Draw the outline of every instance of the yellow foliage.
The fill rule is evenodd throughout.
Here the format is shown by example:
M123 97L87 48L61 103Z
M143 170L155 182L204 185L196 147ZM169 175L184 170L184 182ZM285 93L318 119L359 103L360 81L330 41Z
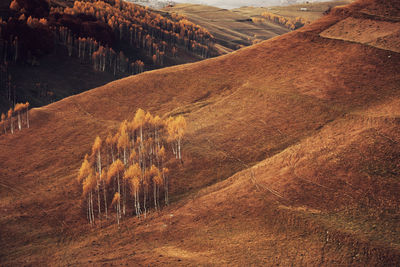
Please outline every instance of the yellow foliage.
M138 163L135 164L130 166L129 167L125 172L124 175L124 179L128 179L139 178L141 175L141 171L140 167Z
M129 145L129 137L126 131L126 127L122 128L122 132L120 132L118 140L118 144L117 145L118 149L120 149L127 148Z
M175 119L175 120L177 135L180 138L182 138L185 132L187 126L185 118L181 115Z
M92 171L91 171L85 180L84 179L83 186L83 194L84 196L96 186L96 178Z
M91 172L92 171L91 168L90 164L88 160L88 155L86 154L83 162L79 170L79 172L77 178L78 183L79 183L83 180L87 178Z
M167 168L163 168L162 171L164 175L167 175L169 173L169 169Z
M8 118L11 118L13 114L13 109L11 108L9 109L7 115L8 113Z
M113 137L111 133L109 132L106 138L106 143L107 145L111 145L113 142Z
M94 155L101 149L102 141L100 137L98 136L96 136L94 143L92 147L92 154Z
M151 176L155 176L159 174L159 171L157 167L153 164L150 169L149 171L149 175Z
M114 177L120 174L121 174L124 169L124 165L120 159L117 159L116 161L111 164L107 173L107 184L109 184Z
M134 119L134 121L137 126L142 126L144 124L145 118L145 113L143 109L139 108L136 113Z
M159 151L158 150L158 155L163 159L165 159L166 155L165 147L163 145Z
M153 179L154 183L158 185L162 185L163 183L163 179L159 173L158 175L156 175Z
M113 205L119 202L120 200L120 195L117 191L114 195L113 199L112 200L112 205Z
M156 115L153 120L153 124L158 127L162 125L162 121L160 117L157 115Z
M147 112L145 116L145 121L146 123L153 124L153 117L150 112Z

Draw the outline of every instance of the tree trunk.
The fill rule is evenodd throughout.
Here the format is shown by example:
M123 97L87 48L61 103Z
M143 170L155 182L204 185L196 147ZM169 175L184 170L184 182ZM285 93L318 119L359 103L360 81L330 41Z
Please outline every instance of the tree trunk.
M18 127L20 132L22 127L21 122L21 115L19 110L18 112Z
M14 132L14 125L12 115L10 119L10 126L12 135Z
M107 201L106 194L107 196L105 182L103 179L103 194L105 207L105 211L106 219L108 219L108 214Z
M157 185L155 182L153 185L153 190L154 206L157 211L157 194L156 196L157 189Z
M181 138L178 138L178 156L180 160L181 158Z
M29 119L28 112L29 114L29 110L27 107L26 114L27 124L27 128L31 127L29 125Z
M117 178L118 192L121 197L121 195L120 186L119 175L118 173ZM117 207L119 211L121 210L120 203L120 199L119 197L118 204L117 203L118 207ZM119 215L120 217L120 214Z
M100 191L100 181L98 181L97 188L98 205L98 213L100 224L101 222L101 206Z

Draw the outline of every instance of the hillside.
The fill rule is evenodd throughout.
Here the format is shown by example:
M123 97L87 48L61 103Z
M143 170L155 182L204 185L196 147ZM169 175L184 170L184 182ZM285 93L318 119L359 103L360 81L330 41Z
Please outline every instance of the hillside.
M232 12L242 15L251 17L253 21L259 24L269 24L271 23L292 29L300 27L304 24L308 24L320 18L327 13L334 7L349 4L354 1L348 0L342 0L340 1L306 2L298 4L294 4L283 6L272 6L256 7L248 6L232 9ZM296 26L296 22L300 22L300 24Z
M369 0L334 9L330 14L315 22L298 30L217 58L148 72L125 78L29 112L31 128L0 136L0 210L0 263L5 266L38 265L157 265L184 266L223 265L242 266L246 265L317 266L350 265L395 266L400 262L399 224L400 146L400 54L396 51L340 37L335 25L344 25L348 30L353 19L392 23L400 14L400 8L396 1ZM119 231L113 219L95 227L89 226L82 206L79 187L75 179L85 154L89 152L96 134L105 139L108 130L117 128L122 120L131 118L139 107L161 116L183 114L188 124L187 133L183 142L183 163L172 172L171 205L159 212L153 212L146 218L124 217ZM397 41L392 31L382 37Z
M242 14L225 9L205 5L187 4L178 4L172 7L167 7L162 10L169 13L177 13L186 17L195 23L208 29L215 38L217 48L222 55L233 51L241 47L250 45L255 42L269 39L288 32L289 30L273 23L255 24L247 14Z

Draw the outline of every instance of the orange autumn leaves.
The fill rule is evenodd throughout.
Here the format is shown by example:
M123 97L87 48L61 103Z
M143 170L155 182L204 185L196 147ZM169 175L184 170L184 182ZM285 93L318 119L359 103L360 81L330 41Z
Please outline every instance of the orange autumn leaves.
M19 131L21 131L24 124L28 129L30 127L29 120L29 114L28 112L30 103L28 102L24 103L17 103L14 108L10 108L7 113L7 115L3 113L2 113L0 119L1 117L0 125L2 125L3 130L4 134L6 134L8 130L11 134L14 134L15 130L15 119L17 119L17 124Z
M139 108L131 120L122 122L117 132L108 134L103 142L98 135L95 139L90 156L86 155L79 171L77 179L82 187L82 196L86 203L88 222L95 224L95 209L98 214L98 219L108 218L108 208L110 204L106 199L110 199L118 225L121 218L130 214L137 216L146 215L150 208L157 210L169 203L169 166L171 159L182 161L182 140L185 135L186 123L184 116L170 117L165 120Z

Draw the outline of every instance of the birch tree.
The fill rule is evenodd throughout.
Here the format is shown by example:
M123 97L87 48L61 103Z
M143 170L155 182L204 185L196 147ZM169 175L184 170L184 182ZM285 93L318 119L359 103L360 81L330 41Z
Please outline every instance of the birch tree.
M1 121L3 125L4 133L5 135L6 133L6 125L5 121L6 117L4 113L2 113L1 116Z
M116 216L118 227L119 228L120 214L120 195L117 191L114 195L114 196L112 200L112 205L115 205L116 211Z
M139 217L141 213L139 197L140 179L141 174L141 170L139 164L136 163L136 164L129 166L129 168L125 171L124 176L129 182L129 185L131 194L134 198L134 202L135 214Z
M8 111L8 118L10 122L10 130L12 134L14 133L14 129L13 118L13 110L11 107Z
M117 211L119 215L121 215L121 211L120 198L121 194L120 177L122 173L124 170L124 165L120 159L117 159L114 163L113 162L109 168L107 175L107 184L111 184L109 183L114 179L118 180L117 181L117 192L119 197L117 205Z
M24 109L25 105L21 103L17 103L14 108L14 112L18 113L17 114L17 118L18 126L19 131L21 131L22 127L21 115L21 111Z
M125 166L127 165L128 157L128 152L129 144L130 144L128 135L127 130L128 124L126 120L121 124L120 130L117 147L120 152L122 149L123 157L123 162ZM124 178L122 182L123 183L122 188L123 193L122 196L123 207L122 212L125 216L126 212L126 186L127 182Z
M98 213L100 221L101 219L101 205L100 200L101 202L100 195L100 184L102 179L101 174L102 176L101 156L101 150L102 142L99 136L97 136L92 147L92 154L95 159L97 165L96 178L96 185L98 204Z
M27 128L30 128L29 119L29 107L30 103L28 102L26 102L24 108L25 106L26 112L25 110L26 114L26 118Z

